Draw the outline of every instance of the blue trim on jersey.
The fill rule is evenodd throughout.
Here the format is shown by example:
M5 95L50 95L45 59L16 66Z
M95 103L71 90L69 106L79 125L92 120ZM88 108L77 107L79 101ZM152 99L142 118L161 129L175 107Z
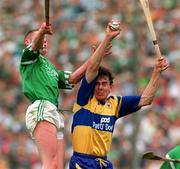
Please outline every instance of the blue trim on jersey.
M81 109L77 112L74 114L72 128L73 128L78 125L91 126L93 119L92 113L88 110L81 108L83 109Z
M97 114L93 113L86 109L83 108L76 112L73 118L72 131L73 132L74 127L81 125L82 126L88 126L93 128L94 129L102 131L113 132L114 128L115 121L118 119L114 116L112 116Z
M141 107L138 106L139 102L141 98L141 96L123 96L122 99L121 108L120 106L119 114L119 118L125 116L134 112L135 112L141 108ZM120 98L118 95L118 100L120 100Z
M77 104L80 104L78 105L83 106L87 104L89 99L93 94L93 92L96 82L97 78L96 78L92 81L89 83L87 81L85 77L82 79L82 80L80 88L77 95Z

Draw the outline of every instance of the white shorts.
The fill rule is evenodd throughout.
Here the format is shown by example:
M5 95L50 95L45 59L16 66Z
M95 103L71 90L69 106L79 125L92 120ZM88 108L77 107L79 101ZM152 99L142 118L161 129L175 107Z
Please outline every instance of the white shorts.
M64 135L63 133L64 125L64 117L62 113L58 112L57 107L53 104L50 102L46 100L37 100L27 108L26 115L26 126L30 133L32 138L34 138L33 136L33 132L38 122L45 120L53 124L57 127L57 139L63 139Z

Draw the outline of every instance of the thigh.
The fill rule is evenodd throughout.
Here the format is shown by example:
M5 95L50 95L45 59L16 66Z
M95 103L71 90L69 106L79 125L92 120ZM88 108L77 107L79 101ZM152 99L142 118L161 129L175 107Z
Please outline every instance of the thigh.
M65 156L64 151L65 153L64 148L64 139L57 139L57 156L59 167L59 169L63 169L64 167L64 161L65 157L63 156Z
M57 140L56 136L57 130L55 126L47 121L42 121L37 124L33 133L33 134L35 138L35 142L37 146L39 153L43 162L47 162L53 160L51 159L57 156Z

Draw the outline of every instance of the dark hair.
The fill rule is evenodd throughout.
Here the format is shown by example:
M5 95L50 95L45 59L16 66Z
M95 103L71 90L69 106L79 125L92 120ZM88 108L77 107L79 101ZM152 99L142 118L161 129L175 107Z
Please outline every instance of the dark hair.
M107 68L101 66L98 71L98 77L108 76L107 77L109 78L110 84L113 84L114 77L111 71Z
M26 39L30 37L33 33L39 30L40 29L34 29L30 31L25 34L24 41L24 43Z

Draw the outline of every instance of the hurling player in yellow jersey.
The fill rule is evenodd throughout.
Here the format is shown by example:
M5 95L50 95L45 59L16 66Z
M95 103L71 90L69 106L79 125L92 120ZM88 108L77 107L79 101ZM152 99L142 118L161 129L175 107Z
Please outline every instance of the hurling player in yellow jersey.
M102 55L98 55L100 56L93 59L89 63L89 64L77 95L77 99L74 105L73 109L74 113L72 126L73 154L70 161L70 169L112 169L113 167L111 162L107 158L107 154L110 149L112 139L112 135L114 128L115 123L117 119L134 112L138 110L143 106L151 104L158 86L159 81L160 77L162 71L168 68L168 64L165 58L161 57L157 59L154 65L153 72L150 81L145 89L141 95L142 96L113 96L109 94L111 90L113 82L113 77L110 71L103 67L99 67L102 59ZM105 41L110 41L114 38L113 34L113 30L109 29L109 25L107 28Z

